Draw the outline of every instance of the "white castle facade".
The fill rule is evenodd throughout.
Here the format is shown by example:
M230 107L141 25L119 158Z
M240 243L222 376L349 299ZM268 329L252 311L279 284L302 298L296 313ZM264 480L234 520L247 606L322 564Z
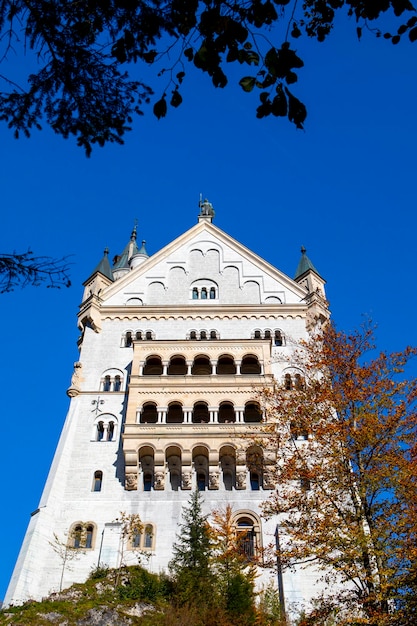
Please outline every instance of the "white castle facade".
M290 385L297 372L277 357L290 354L294 343L306 337L316 321L328 317L323 281L303 251L294 281L213 225L213 209L207 201L201 203L198 224L151 257L136 244L136 228L124 251L111 268L106 254L86 283L79 315L80 353L68 391L70 407L39 507L32 516L5 600L5 605L41 598L74 582L82 582L98 564L118 567L121 557L120 513L139 514L144 525L143 532L123 548L123 559L129 563L137 563L137 550L148 553L147 567L156 573L167 569L183 509L193 488L203 491L204 513L232 504L237 527L245 536L245 550L252 555L273 541L278 519L263 520L260 506L275 487L271 472L276 456L274 449L262 449L246 435L255 434L263 417L258 392L272 383ZM307 603L317 585L314 572L302 570L282 575L286 605ZM67 568L57 550L57 539L63 546L67 541L80 550ZM276 572L267 571L260 579L276 579Z

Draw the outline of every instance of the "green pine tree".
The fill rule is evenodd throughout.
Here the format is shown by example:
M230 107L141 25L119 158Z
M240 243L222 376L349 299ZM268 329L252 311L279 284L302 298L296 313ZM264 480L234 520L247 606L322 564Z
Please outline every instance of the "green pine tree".
M173 557L169 564L169 568L175 583L177 600L180 604L189 603L200 603L206 601L212 603L215 595L215 580L210 568L211 543L209 526L206 517L202 513L200 491L196 491L191 494L189 507L183 509L183 522L177 535L177 540L173 547Z

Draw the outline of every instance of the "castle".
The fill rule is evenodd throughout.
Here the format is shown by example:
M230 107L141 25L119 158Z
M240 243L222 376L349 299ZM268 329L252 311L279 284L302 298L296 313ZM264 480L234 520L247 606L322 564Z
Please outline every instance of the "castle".
M32 515L4 604L19 604L30 598L38 600L61 587L85 580L93 568L102 563L115 568L120 562L122 537L119 513L140 515L144 530L125 544L122 557L127 564L137 562L137 553L148 553L147 567L156 573L167 569L182 510L194 488L203 492L205 513L230 503L248 556L257 554L263 545L273 542L279 519L263 520L260 507L274 488L273 469L276 451L262 448L249 435L256 434L263 416L258 392L272 384L292 385L300 374L280 357L290 355L295 343L306 337L318 320L329 318L323 280L303 250L294 281L215 226L213 206L207 201L200 203L198 223L154 255L148 256L144 242L138 247L135 228L125 249L110 266L108 251L84 284L84 292L78 316L80 353L69 388L70 406L40 504ZM317 582L314 571L296 570L281 577L287 605L307 602ZM59 549L68 544L78 552L69 565Z

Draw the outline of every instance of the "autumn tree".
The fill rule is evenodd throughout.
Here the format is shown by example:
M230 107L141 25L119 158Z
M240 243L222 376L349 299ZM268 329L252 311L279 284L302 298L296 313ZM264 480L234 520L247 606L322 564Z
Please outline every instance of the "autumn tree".
M275 389L265 392L268 421L265 434L278 450L277 489L263 507L267 516L278 514L281 534L281 560L284 566L313 564L321 571L329 593L318 602L317 607L305 624L325 624L325 619L338 612L338 623L352 623L352 614L360 617L360 623L383 625L393 623L401 616L399 623L407 625L411 609L410 599L415 579L417 496L415 445L417 432L416 415L416 380L407 379L405 369L417 350L412 348L391 354L374 352L373 330L369 325L351 334L339 332L330 323L296 349L291 358L291 366L299 375L297 385L277 385Z
M214 602L214 579L210 565L211 544L210 533L207 517L202 512L201 493L197 490L191 494L189 506L183 509L183 522L180 524L176 542L173 547L173 557L169 564L169 569L174 579L177 590L177 599L180 604L210 601Z
M13 291L16 287L37 286L44 284L49 288L53 288L70 287L71 283L69 276L69 262L67 257L60 258L58 259L46 256L35 256L32 251L29 250L22 253L0 254L0 293L5 293Z
M43 119L58 133L65 137L74 136L89 155L94 144L103 145L108 142L122 142L122 136L130 127L134 115L143 113L154 92L153 112L159 118L165 116L168 106L177 107L182 103L182 87L191 66L207 74L215 88L227 86L232 64L240 67L240 85L244 92L259 91L259 101L255 114L260 118L270 115L286 118L302 129L306 116L306 108L297 95L294 86L304 62L297 53L295 43L299 37L307 37L322 43L332 31L339 14L347 19L357 39L365 35L377 36L397 44L402 39L414 42L417 38L417 18L412 0L304 0L234 0L230 2L219 0L95 0L56 2L49 0L4 0L0 6L1 65L0 117L15 133L29 135L33 128L39 128ZM37 70L23 77L21 71L14 76L12 59L29 53ZM393 30L387 31L382 24L386 24L385 13L389 16Z

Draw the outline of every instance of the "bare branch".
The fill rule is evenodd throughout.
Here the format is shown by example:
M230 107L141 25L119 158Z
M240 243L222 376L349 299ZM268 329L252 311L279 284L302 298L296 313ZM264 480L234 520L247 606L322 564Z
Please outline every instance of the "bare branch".
M13 291L16 287L37 286L46 283L47 288L52 288L71 287L71 282L69 276L69 257L56 258L45 256L35 256L31 250L24 253L0 254L0 293L7 293Z

